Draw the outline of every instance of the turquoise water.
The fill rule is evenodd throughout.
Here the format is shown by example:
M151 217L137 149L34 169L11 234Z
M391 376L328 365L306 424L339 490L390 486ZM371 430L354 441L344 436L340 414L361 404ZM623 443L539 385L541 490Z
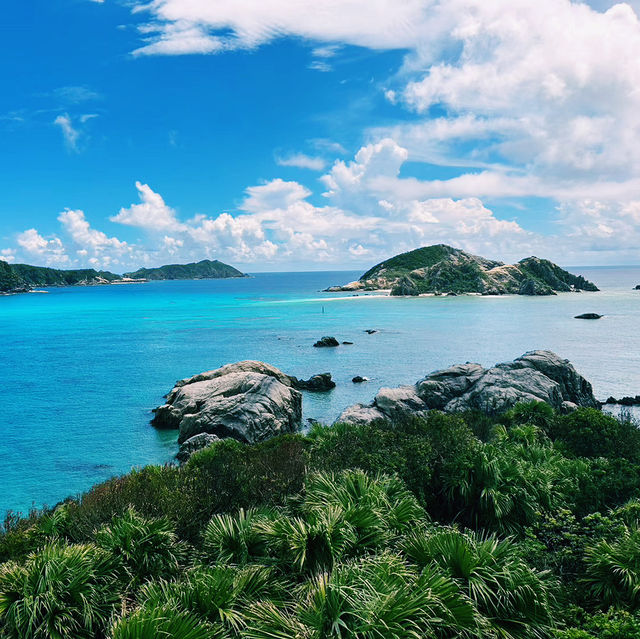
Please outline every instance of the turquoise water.
M177 450L174 433L159 433L149 426L150 413L177 379L243 359L263 359L300 378L329 370L339 386L328 394L304 393L304 416L330 422L350 403L370 400L380 386L411 383L432 370L458 362L477 361L485 365L512 359L531 349L548 348L569 359L593 383L598 397L640 394L640 354L638 347L640 292L630 290L640 282L640 268L574 268L604 289L599 293L565 294L549 298L467 296L407 299L320 293L326 286L355 279L360 273L301 273L259 274L249 279L151 283L140 285L49 289L48 293L0 298L0 333L2 413L0 460L6 484L0 499L0 513L53 503L134 466L169 461ZM355 343L335 349L314 349L312 343L325 334ZM593 311L607 316L599 321L574 321L573 315ZM371 378L367 384L355 385L349 380L357 374ZM379 331L371 336L363 331L371 328Z

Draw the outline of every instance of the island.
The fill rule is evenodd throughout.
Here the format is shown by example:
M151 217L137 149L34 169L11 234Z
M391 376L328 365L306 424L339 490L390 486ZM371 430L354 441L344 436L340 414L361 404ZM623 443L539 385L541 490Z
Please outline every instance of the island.
M248 277L244 273L233 267L217 260L203 260L197 263L164 265L156 268L142 268L134 272L125 273L125 277L136 278L143 278L149 280L178 280L201 279L215 279Z
M0 261L0 293L7 294L23 292L28 292L35 287L47 287L110 284L123 279L118 275L107 271L98 271L94 269L63 270L22 264L10 264L4 261Z
M548 260L532 256L511 265L477 256L444 244L419 248L396 256L375 265L355 281L342 286L330 286L324 292L341 292L388 290L395 296L415 296L423 294L453 294L472 293L486 295L516 294L525 295L554 295L559 292L598 291L596 285L581 276L574 275Z
M151 280L202 279L246 277L243 273L231 266L218 261L204 260L198 263L165 265L157 268L142 268L137 271L120 275L107 271L100 271L93 269L64 270L24 264L10 264L0 259L0 295L7 295L30 292L36 287L89 286L101 285L142 283Z

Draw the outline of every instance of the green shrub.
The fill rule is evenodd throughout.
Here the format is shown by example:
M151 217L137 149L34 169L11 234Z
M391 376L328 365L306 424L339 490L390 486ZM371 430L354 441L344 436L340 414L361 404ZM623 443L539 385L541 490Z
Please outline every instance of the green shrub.
M410 561L421 567L436 566L457 583L462 591L474 604L481 616L480 629L490 636L517 638L536 638L549 632L553 624L555 582L548 573L533 570L522 558L517 547L509 541L450 529L441 529L427 534L419 532L409 536L403 544L404 553Z
M196 615L169 607L159 608L151 608L141 607L128 616L123 617L114 623L109 636L110 639L159 639L163 638L180 639L223 639L222 631L212 627L199 619Z
M114 556L92 545L47 545L29 556L24 565L8 562L0 567L0 625L2 636L17 639L90 639L99 635L106 626L120 599L120 592L115 576L119 567Z
M623 458L640 463L640 431L634 422L626 420L621 420L595 409L589 408L580 408L567 415L559 416L550 424L548 432L550 437L554 440L562 443L568 452L576 456L594 458L598 457Z
M119 557L130 585L134 587L149 579L162 576L169 577L176 574L185 556L185 546L179 542L170 522L164 518L146 519L138 515L133 508L129 508L123 515L114 517L110 524L104 526L95 533L95 544Z
M623 525L616 540L602 540L597 543L586 548L585 553L586 570L583 581L593 601L598 607L621 604L635 610L640 604L640 529Z

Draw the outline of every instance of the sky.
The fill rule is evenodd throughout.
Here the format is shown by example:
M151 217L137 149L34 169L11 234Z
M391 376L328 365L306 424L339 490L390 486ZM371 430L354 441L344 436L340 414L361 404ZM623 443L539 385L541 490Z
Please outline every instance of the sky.
M64 268L91 267L115 271L216 258L247 271L363 269L397 253L440 242L508 263L533 254L566 265L640 265L640 2L545 0L153 0L35 0L7 7L0 28L0 260Z

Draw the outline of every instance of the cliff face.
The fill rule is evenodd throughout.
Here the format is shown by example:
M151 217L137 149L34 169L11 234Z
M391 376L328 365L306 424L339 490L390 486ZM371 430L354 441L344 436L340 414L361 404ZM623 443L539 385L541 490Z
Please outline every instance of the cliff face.
M86 285L108 284L113 281L120 279L118 275L105 271L97 271L93 269L67 270L61 270L22 264L10 264L0 260L0 292L7 293L25 292L35 287Z
M135 278L142 278L150 280L165 280L210 279L244 277L245 275L237 269L231 266L216 260L204 260L197 263L167 265L155 268L142 268L134 272L129 273L125 273L124 277Z
M525 258L513 266L476 256L446 245L433 245L399 255L380 263L368 271L357 281L342 287L331 287L328 291L343 291L390 289L392 295L417 295L425 293L462 293L495 294L551 295L559 291L598 291L597 287L582 277L573 275L549 261L535 257Z

